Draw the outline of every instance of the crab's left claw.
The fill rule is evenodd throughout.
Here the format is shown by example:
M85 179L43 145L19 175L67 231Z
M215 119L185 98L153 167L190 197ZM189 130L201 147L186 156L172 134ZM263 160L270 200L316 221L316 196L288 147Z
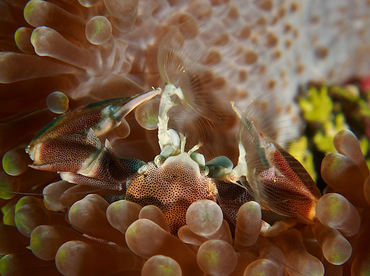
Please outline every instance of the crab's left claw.
M96 155L101 148L101 142L95 134L93 130L90 130L87 135L79 134L72 134L45 140L32 146L32 158L34 162L30 167L40 170L59 172L66 171L76 172L81 168L84 161L90 157Z
M119 125L127 114L140 104L148 100L161 93L161 89L158 88L136 96L121 98L116 98L93 103L89 104L67 113L55 119L43 128L34 138L30 143L26 151L30 156L32 160L35 160L35 150L38 144L49 143L51 139L55 139L63 136L79 134L86 135L89 130L92 129L98 137L108 132Z
M103 148L100 141L91 128L86 136L81 134L73 134L46 140L42 143L36 144L34 148L34 162L30 167L41 170L60 172L61 178L69 182L79 184L99 187L117 190L125 192L126 188L125 184L127 179L138 171L139 168L146 163L137 159L118 157L107 139Z

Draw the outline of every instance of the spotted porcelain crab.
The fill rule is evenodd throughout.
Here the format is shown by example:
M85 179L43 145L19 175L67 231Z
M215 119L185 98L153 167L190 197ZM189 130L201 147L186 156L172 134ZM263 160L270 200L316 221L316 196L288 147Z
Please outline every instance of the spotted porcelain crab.
M186 152L185 147L186 136L168 128L168 111L175 105L174 97L183 101L184 97L182 90L172 84L167 84L163 91L158 88L130 98L119 98L93 103L62 115L43 128L29 144L27 151L33 161L32 168L42 170L59 172L62 179L73 183L94 186L118 191L125 194L125 199L143 205L156 205L163 211L167 223L173 235L184 224L186 211L190 204L200 199L208 199L219 203L223 210L225 218L232 224L235 220L238 209L245 201L256 200L264 207L285 217L290 222L300 221L309 222L314 218L312 214L319 194L312 181L301 165L297 170L297 161L273 141L262 133L258 131L247 111L243 114L235 108L237 114L241 121L241 139L239 145L240 154L237 167L233 168L233 164L226 156L221 156L207 162L202 154L196 152L200 145L196 145ZM150 162L146 163L141 160L117 156L108 140L102 145L99 138L119 125L126 115L137 106L159 94L161 98L158 113L158 139L161 152ZM270 231L265 229L266 236Z
M169 127L170 109L179 104L200 113L205 106L196 106L199 97L203 99L207 95L199 82L199 74L202 70L195 65L195 59L205 58L200 53L209 49L201 49L197 44L191 45L194 27L190 22L169 31L160 44L158 54L158 66L162 81L166 83L164 89L157 88L133 97L113 99L92 103L62 115L43 128L29 144L27 151L33 161L32 168L42 170L59 172L62 179L74 183L115 190L125 195L125 199L144 205L157 205L163 212L171 232L175 234L178 228L185 224L185 213L190 204L200 199L207 199L215 201L222 207L225 217L231 225L235 222L238 209L245 201L256 200L264 208L282 216L284 221L270 228L268 224L263 224L262 233L266 235L275 235L298 221L308 223L314 219L316 203L320 195L313 180L296 159L289 154L272 139L267 134L269 130L263 127L264 114L268 113L265 106L252 103L243 113L234 107L236 113L240 120L239 158L236 168L228 157L220 156L206 162L205 157L196 151L202 145L197 145L185 152L186 136ZM101 138L120 124L128 113L138 106L160 94L159 108L155 112L157 118L158 140L161 152L150 162L146 163L138 159L119 157L107 139L102 147ZM198 55L192 56L194 47L199 51ZM171 116L177 116L174 111Z

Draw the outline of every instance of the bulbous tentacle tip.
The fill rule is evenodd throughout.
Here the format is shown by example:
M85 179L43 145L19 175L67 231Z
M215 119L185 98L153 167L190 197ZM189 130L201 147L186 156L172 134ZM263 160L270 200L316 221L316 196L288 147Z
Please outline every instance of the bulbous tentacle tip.
M69 99L67 95L62 92L58 91L54 91L47 96L46 103L50 111L57 114L61 114L67 111L69 107Z
M211 275L229 275L233 272L237 265L238 260L238 256L233 247L228 243L224 241L220 240L208 240L201 245L197 253L197 260L198 264L205 273Z
M108 41L111 37L112 33L112 26L110 22L106 17L102 16L96 16L92 18L91 18L86 25L85 32L86 37L91 44L97 45L101 45Z
M27 171L28 167L28 166L31 162L30 158L28 156L25 152L24 150L24 146L21 145L8 151L3 155L2 162L2 167L3 169L8 175L15 176L22 174Z
M355 235L359 232L361 225L361 217L354 205L349 202L350 201L340 194L336 193L328 193L321 197L316 206L316 211L317 217L323 225L332 228L340 230L345 236L350 237Z
M100 2L99 0L78 0L78 1L82 6L86 7L90 7L94 6Z
M217 203L213 201L209 200L198 200L190 205L186 213L186 222L192 232L199 235L211 235L215 233L221 226L223 221L223 214L221 209Z
M33 29L31 28L23 27L19 27L14 34L14 40L18 48L23 52L28 54L32 54L35 53L34 49L30 41L30 39Z
M161 255L155 255L147 260L144 265L142 269L141 275L145 276L152 275L173 275L180 276L182 275L182 271L180 265L173 259L169 257Z

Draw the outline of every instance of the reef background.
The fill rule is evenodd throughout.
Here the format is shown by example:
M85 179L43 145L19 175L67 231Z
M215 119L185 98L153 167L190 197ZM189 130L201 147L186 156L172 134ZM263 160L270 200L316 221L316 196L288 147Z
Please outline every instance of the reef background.
M213 80L213 88L207 90L217 113L222 115L222 126L209 131L215 135L207 134L204 124L191 132L204 137L195 137L194 144L203 139L211 157L236 151L234 146L236 122L229 104L232 99L241 110L256 96L272 90L281 100L281 116L287 118L281 128L288 131L290 137L297 137L300 123L299 114L295 99L299 87L305 85L311 80L332 83L342 82L350 77L366 75L369 71L369 1L274 1L268 0L246 1L136 1L16 1L1 1L0 73L1 105L0 115L4 122L35 112L29 122L39 121L38 127L32 128L33 133L52 118L52 114L40 115L41 109L46 107L46 96L54 91L61 91L70 97L72 109L83 103L120 96L134 95L153 86L163 85L158 71L157 56L159 43L170 28L189 20L194 23L194 38L202 45L179 57L186 59L200 55L195 51L212 46L204 60L191 60L201 64ZM148 141L152 141L154 136L148 133L142 134L132 121L133 134L124 142L118 138L113 144L120 155L134 157L142 156L144 160L149 161L157 149L154 138L153 146L145 147L139 152L126 150L119 144L134 142L137 137L149 135ZM31 139L28 130L13 136L10 128L2 127L1 153ZM173 127L183 132L189 132L189 116L184 116L173 121ZM216 133L222 133L221 140L215 140ZM218 144L225 144L223 149Z

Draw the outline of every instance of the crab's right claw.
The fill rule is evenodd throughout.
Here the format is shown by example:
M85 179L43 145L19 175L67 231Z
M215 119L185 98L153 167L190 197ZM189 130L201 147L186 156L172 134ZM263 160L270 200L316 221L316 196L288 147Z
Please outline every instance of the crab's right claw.
M242 113L237 109L233 107L237 115L241 121L240 134L240 153L238 166L238 170L234 169L236 177L244 172L245 178L239 178L242 185L247 186L246 181L252 190L255 197L258 202L267 209L292 220L308 223L312 223L315 216L315 207L317 202L321 195L315 183L309 174L299 162L277 143L261 130L267 127L269 121L274 122L271 118L264 116L264 113L277 114L269 110L269 107L265 107L263 103L256 101L255 105L248 106L246 110Z

